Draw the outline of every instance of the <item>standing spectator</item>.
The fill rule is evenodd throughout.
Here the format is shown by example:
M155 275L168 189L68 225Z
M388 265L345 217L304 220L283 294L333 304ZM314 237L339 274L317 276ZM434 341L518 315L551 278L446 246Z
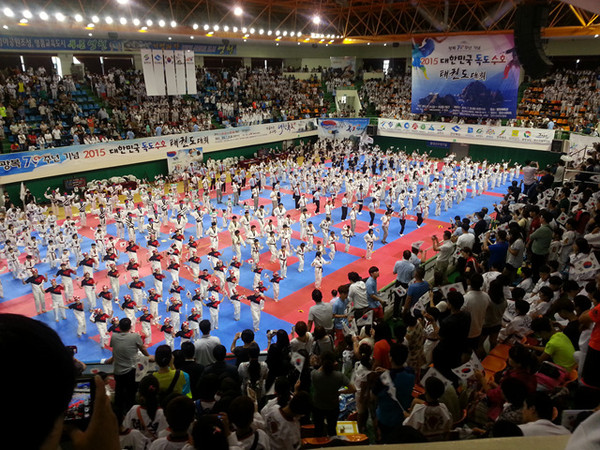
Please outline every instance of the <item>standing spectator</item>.
M597 292L592 296L594 307L586 313L582 314L582 321L586 321L586 317L594 323L584 364L583 365L582 380L585 384L596 388L600 388L600 307L598 301L598 295Z
M403 310L403 314L407 314L410 313L411 308L415 305L420 298L428 292L430 287L428 282L424 280L425 272L424 267L420 267L415 270L414 278L414 282L409 285Z
M232 343L230 350L236 358L236 366L239 366L241 363L249 361L249 353L251 348L259 348L257 343L254 341L255 336L254 332L250 329L246 329L241 332L237 332ZM234 345L240 337L244 345L238 346Z
M118 332L113 333L110 344L113 353L112 357L105 361L108 364L113 364L113 368L115 381L115 407L120 413L124 414L133 406L137 389L135 378L138 350L152 361L154 360L148 353L140 335L131 331L131 322L129 318L124 318L119 321Z
M479 341L486 316L486 312L491 300L487 293L481 291L483 284L483 277L479 274L474 274L469 280L469 289L464 298L464 305L461 309L470 315L470 326L468 336L469 349L476 350L479 344Z
M447 281L447 271L453 256L454 256L456 246L455 242L456 238L453 239L452 234L448 229L443 234L443 242L441 245L436 235L432 236L433 251L438 252L436 260L435 271L441 278L444 283Z
M334 335L336 347L344 338L343 324L347 322L347 318L346 311L348 303L348 299L349 289L347 285L340 285L338 288L336 297L330 301L330 304L332 309L335 337Z
M195 350L195 359L197 363L201 364L205 367L215 362L215 359L213 355L213 348L220 344L220 340L218 337L210 335L211 327L210 321L205 319L200 322L199 326L202 336L194 342Z
M383 319L384 315L383 307L382 305L383 301L380 297L377 287L377 279L380 274L378 267L374 266L369 268L369 277L366 282L366 289L368 305L368 309L373 311L373 319Z
M467 345L471 319L469 313L461 310L464 304L464 297L460 292L452 291L447 294L447 300L450 310L450 315L441 321L438 334L440 339L437 346L433 349L433 359L434 367L450 380L457 380L451 369L461 365L462 354L467 350Z
M276 332L276 342L272 344L272 340L274 333L272 332L268 334L268 345L266 362L269 369L268 377L266 383L266 391L268 391L277 377L288 375L291 367L290 356L290 344L289 337L286 331L281 329Z
M404 420L404 412L409 410L412 400L412 392L415 381L415 376L407 371L404 366L408 355L408 350L405 345L394 343L390 349L391 369L379 373L379 377L373 389L374 394L377 396L378 401L376 413L377 414L379 439L381 443L387 443L395 428L400 426ZM390 389L390 383L396 389L394 390Z
M369 305L367 295L366 284L357 272L348 272L348 278L351 283L348 296L350 304L356 318L362 316L368 309Z
M195 346L191 341L181 343L181 349L183 353L184 360L181 364L181 370L187 373L189 377L192 396L193 400L198 398L198 382L202 376L205 367L195 361Z
M549 225L552 220L551 214L545 211L541 213L540 222L540 227L529 236L528 247L532 254L531 265L534 281L537 281L539 277L539 269L545 262L549 252L550 244L552 240L553 232Z
M313 324L323 326L327 331L331 331L333 327L333 315L331 303L324 303L322 300L323 296L321 291L318 289L314 289L312 293L312 298L315 303L316 304L309 309L308 322L308 331L311 331Z
M414 264L410 263L411 253L408 249L403 252L403 259L396 262L393 269L393 273L396 277L395 287L401 286L406 289L409 283L412 280L415 270ZM400 309L403 298L396 294L395 296L393 313L394 317L399 317Z
M313 420L315 427L315 436L319 437L326 436L334 436L337 434L336 429L339 412L339 394L354 393L356 390L354 386L346 376L336 369L336 362L335 355L331 352L324 352L321 356L321 368L312 371L311 376L311 382L313 389L312 401L313 405ZM327 423L326 429L325 422Z
M525 166L522 170L523 174L523 193L528 196L529 190L533 187L537 180L536 175L538 168L539 170L539 165L537 161L526 161Z
M215 362L205 368L205 374L215 374L220 381L225 378L229 378L238 384L238 390L240 381L237 368L234 365L225 363L226 351L225 346L218 344L213 349L213 355Z

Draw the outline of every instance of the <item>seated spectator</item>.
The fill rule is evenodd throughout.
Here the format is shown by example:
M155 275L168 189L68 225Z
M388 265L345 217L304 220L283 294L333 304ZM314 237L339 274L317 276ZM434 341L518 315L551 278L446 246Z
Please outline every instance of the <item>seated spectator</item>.
M311 409L310 397L308 393L301 391L294 394L286 406L276 406L262 413L266 424L266 431L269 436L271 449L274 450L298 450L301 446L301 431L300 419L310 413Z
M552 402L551 398L545 393L537 392L528 396L523 407L523 424L518 426L522 431L524 436L537 436L558 435L571 434L565 427L552 423L558 413Z
M445 388L444 383L434 376L427 378L425 385L425 393L426 399L425 403L417 403L413 405L409 415L404 421L403 425L411 427L419 431L430 441L445 440L451 428L453 421L452 417L445 404L439 402L440 398L444 394Z
M235 427L235 434L241 448L245 450L270 450L270 441L268 435L261 429L256 429L254 423L255 403L249 397L241 396L233 400L230 406L228 416L230 421Z
M163 410L159 405L159 383L156 377L152 375L146 375L140 382L138 392L138 396L139 404L133 406L126 415L122 423L124 428L138 430L145 436L152 441L158 438L160 433L167 429L168 425Z
M169 426L169 434L154 441L148 450L175 449L179 449L185 447L190 440L188 431L194 420L194 415L195 411L193 401L189 398L185 396L177 396L169 401L166 407L165 414L167 422Z
M545 346L534 346L526 344L525 347L534 349L536 351L541 353L539 357L539 362L547 361L551 361L558 366L567 372L571 371L575 365L575 361L573 355L575 351L573 345L567 336L562 332L557 331L553 329L549 319L545 317L541 317L533 320L531 326L533 332L541 338L543 342L546 342Z
M171 349L168 345L160 345L155 352L155 361L159 368L160 369L152 375L158 380L160 397L164 399L170 395L171 393L182 394L186 382L182 371L178 370L172 368L173 361L173 357Z
M240 383L240 378L236 366L232 364L228 364L225 360L226 356L226 348L220 344L213 348L213 355L215 362L205 368L205 374L215 374L220 381L224 378L230 378L238 384Z
M262 397L266 394L265 389L265 384L268 373L268 367L266 362L259 362L260 351L259 351L258 347L251 347L248 352L249 357L249 361L241 363L238 369L239 376L242 382L242 394L247 396L247 389L250 388L255 392L257 403L261 401Z

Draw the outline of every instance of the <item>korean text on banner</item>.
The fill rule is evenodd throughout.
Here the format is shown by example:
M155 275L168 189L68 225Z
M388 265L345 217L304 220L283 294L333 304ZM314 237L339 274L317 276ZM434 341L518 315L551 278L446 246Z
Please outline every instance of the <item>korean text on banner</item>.
M514 118L516 114L520 68L515 49L513 34L504 35L431 37L420 38L413 41L412 56L412 112L417 114L430 113L448 116L485 117L496 118Z

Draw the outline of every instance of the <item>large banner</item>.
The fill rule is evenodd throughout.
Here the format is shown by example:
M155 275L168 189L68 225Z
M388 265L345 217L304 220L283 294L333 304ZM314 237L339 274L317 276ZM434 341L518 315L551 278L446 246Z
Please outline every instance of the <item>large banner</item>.
M407 120L380 119L378 121L378 135L428 140L440 140L450 142L480 143L487 145L506 146L512 144L517 144L542 150L549 150L555 135L555 130L498 126L490 126L470 124L457 124L442 122L426 122Z
M569 150L568 154L573 160L573 164L577 166L583 162L588 156L589 152L594 151L594 144L600 143L600 137L593 137L591 136L573 133L570 133L569 142Z
M338 139L343 139L355 137L359 137L365 133L370 120L367 118L332 118L328 119L318 119L318 132L320 137L324 137Z
M184 171L193 163L201 163L203 160L203 151L202 147L173 151L167 152L167 161L169 174L180 173Z
M203 154L226 149L252 145L268 145L269 143L317 135L317 127L314 119L302 119L302 120L242 127L221 129L201 132L108 142L89 145L83 145L8 154L0 154L0 185L40 178L87 171L101 168L114 167L168 158L170 153L182 150L196 150L201 147Z
M140 49L143 66L143 72L146 89L148 96L165 95L165 79L166 81L166 91L167 95L185 95L186 93L192 95L197 93L196 86L196 79L194 57L194 53L190 51L186 53L182 51Z
M507 118L516 117L516 113L520 68L515 49L513 35L488 35L478 36L427 37L413 41L412 56L412 112L417 114L430 113L452 116Z
M345 72L349 71L356 72L356 56L344 56L342 57L330 57L330 67L333 69L340 69Z

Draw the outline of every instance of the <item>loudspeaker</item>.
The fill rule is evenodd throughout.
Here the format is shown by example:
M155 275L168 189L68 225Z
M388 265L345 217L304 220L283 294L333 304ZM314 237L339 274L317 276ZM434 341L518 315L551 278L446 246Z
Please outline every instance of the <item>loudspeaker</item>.
M119 37L117 32L108 32L108 38L112 40L117 40L118 38Z
M564 141L556 139L555 138L552 142L551 147L551 152L562 153L563 151L563 145Z
M399 47L399 43L397 42L395 42L391 45L395 48L398 48Z
M553 64L546 55L542 45L541 32L541 28L547 26L549 7L547 4L526 3L518 6L515 13L514 32L515 49L521 65L524 69L526 74L535 79L540 78L550 71L553 67Z

